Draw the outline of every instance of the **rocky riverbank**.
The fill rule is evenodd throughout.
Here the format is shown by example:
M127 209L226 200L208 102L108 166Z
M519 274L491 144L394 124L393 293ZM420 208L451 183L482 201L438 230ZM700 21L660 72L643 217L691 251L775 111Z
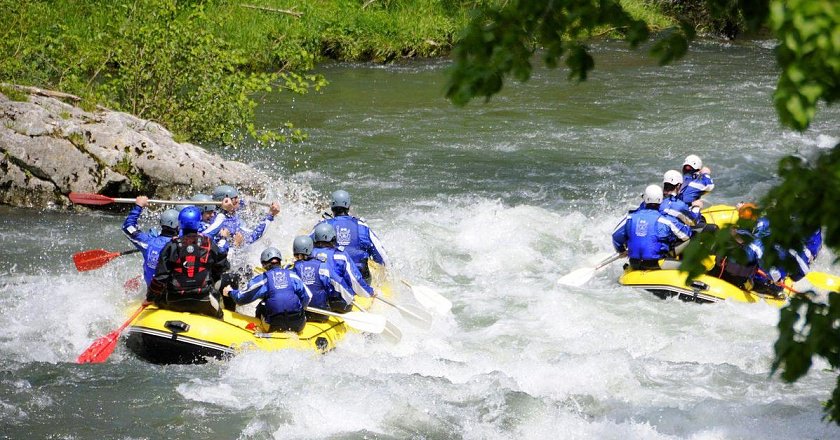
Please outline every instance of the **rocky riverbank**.
M0 204L25 207L66 207L72 205L67 197L70 192L84 192L126 197L142 194L159 198L180 197L200 191L208 191L222 182L257 192L267 178L263 173L243 163L223 159L196 145L176 142L169 131L159 124L124 113L101 108L88 112L78 106L79 98L72 95L33 88L7 85L3 87L13 99L0 92Z

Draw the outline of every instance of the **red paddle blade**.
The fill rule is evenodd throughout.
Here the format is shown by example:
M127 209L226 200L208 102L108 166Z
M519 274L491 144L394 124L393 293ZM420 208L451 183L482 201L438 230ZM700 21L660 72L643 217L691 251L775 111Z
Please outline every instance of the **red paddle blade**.
M79 193L71 192L68 197L72 202L77 204L96 205L104 205L114 203L114 199L110 197L98 194L88 193Z
M121 331L122 330L117 330L96 340L76 359L76 363L80 364L91 363L101 363L107 360L116 347Z
M80 252L73 255L73 261L78 271L87 271L97 269L103 266L112 260L120 256L120 252L111 252L101 249L93 250Z
M117 329L93 342L84 352L77 357L76 362L80 364L89 363L101 363L107 360L116 347L121 333L150 303L143 303L133 314L130 318L126 321Z

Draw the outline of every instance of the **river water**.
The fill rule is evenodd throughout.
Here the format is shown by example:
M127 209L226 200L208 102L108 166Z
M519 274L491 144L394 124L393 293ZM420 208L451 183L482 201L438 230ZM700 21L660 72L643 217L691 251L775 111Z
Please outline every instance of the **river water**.
M431 329L418 329L389 310L383 311L404 333L398 345L353 334L325 356L297 352L247 353L228 361L196 366L154 366L134 358L121 347L106 364L78 366L72 360L96 338L119 326L136 303L139 294L124 292L123 282L139 273L140 259L124 256L98 271L76 273L69 258L75 252L91 248L129 249L119 230L124 213L71 213L0 208L0 416L1 438L406 438L791 439L838 438L840 429L821 421L821 401L828 399L835 375L818 362L809 376L792 385L769 376L779 311L769 306L726 303L699 305L661 299L617 284L621 264L613 264L580 289L556 285L556 278L611 253L609 234L626 209L638 203L641 190L691 153L700 155L715 176L714 204L757 199L775 180L775 161L787 154L811 155L838 142L840 109L822 109L812 130L800 135L781 129L770 102L776 74L770 41L732 44L702 43L682 62L661 69L642 55L611 44L596 45L596 71L585 84L568 83L564 72L538 69L528 84L508 83L500 96L459 109L443 100L445 61L432 61L386 66L334 64L320 68L332 83L324 92L295 97L285 92L267 96L260 118L271 127L290 120L311 135L306 143L263 149L220 150L222 154L247 161L278 178L268 192L280 197L284 210L261 243L290 251L291 238L317 221L315 206L333 190L342 187L354 196L354 212L366 218L386 244L398 276L433 287L455 303L450 315L437 317ZM825 251L816 268L840 274ZM402 289L395 300L413 305L412 295ZM255 260L262 246L246 255Z

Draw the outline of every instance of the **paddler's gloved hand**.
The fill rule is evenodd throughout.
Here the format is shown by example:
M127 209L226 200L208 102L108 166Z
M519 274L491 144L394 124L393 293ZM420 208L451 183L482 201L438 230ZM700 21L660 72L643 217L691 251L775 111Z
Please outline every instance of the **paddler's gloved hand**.
M222 275L220 282L219 291L223 291L228 286L234 289L238 289L240 281L240 275L237 273L226 273Z

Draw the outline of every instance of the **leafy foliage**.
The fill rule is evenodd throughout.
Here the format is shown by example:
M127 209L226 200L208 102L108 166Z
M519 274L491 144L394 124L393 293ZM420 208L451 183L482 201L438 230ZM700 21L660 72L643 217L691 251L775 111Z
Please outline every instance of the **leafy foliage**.
M439 56L449 52L457 30L467 22L467 11L484 0L322 0L314 3L285 0L111 0L0 0L0 81L60 90L82 96L84 108L92 109L99 103L155 120L169 127L178 140L237 142L245 137L262 142L305 138L305 134L286 123L275 130L262 130L254 125L254 112L261 93L270 89L302 94L326 86L324 76L310 71L320 59L388 61L405 57Z
M450 72L447 96L456 104L464 104L475 97L490 97L501 89L505 76L512 75L516 80L525 81L530 77L532 56L541 48L546 66L555 67L564 55L570 78L582 81L594 66L583 40L601 25L620 28L632 48L649 39L643 23L629 18L620 4L609 0L511 0L498 5L485 7L472 19L455 51L455 64ZM830 0L705 0L702 7L715 19L743 22L753 32L766 25L778 40L777 59L781 72L773 98L781 123L800 132L808 128L821 102L831 104L840 99L840 2ZM760 204L774 231L762 241L766 249L800 249L805 238L821 227L824 231L824 245L840 254L840 154L838 145L810 161L793 156L782 159L779 164L780 183L769 191ZM796 298L782 310L773 371L781 368L783 380L794 381L808 373L813 356L823 357L835 369L840 368L840 294L831 293L825 302L815 302L804 295ZM683 253L682 268L692 277L706 272L702 262L713 252L744 261L743 243L736 243L734 229L752 230L755 220L740 220L735 228L699 234ZM672 62L686 53L693 31L685 22L659 35L650 52L662 63ZM824 408L828 417L840 425L840 379L839 375L835 390ZM780 260L776 252L765 252L765 266L791 267L792 259Z

